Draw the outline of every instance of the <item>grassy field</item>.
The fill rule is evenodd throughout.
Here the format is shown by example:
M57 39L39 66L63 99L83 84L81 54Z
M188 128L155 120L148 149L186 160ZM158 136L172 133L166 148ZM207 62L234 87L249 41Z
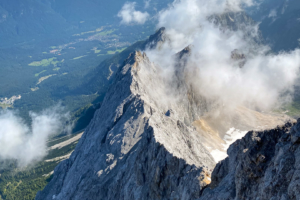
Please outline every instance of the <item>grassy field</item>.
M97 34L99 36L105 36L110 34L116 31L116 29L112 29L112 30L103 31Z
M112 54L120 53L126 49L127 48L121 48L123 49L118 49L115 51L107 51L107 54L114 55Z
M284 111L287 111L286 114L294 118L299 118L300 116L300 102L298 101L294 101L294 102L284 107Z
M38 67L40 66L45 67L50 65L51 64L55 65L60 61L53 61L57 59L56 57L51 57L53 58L45 59L44 59L40 61L35 61L27 65L32 66Z
M79 34L75 34L72 36L81 36L86 34L90 34L98 32L100 32L105 28L103 27L99 28L95 29L97 30L90 31L82 32Z
M48 70L44 70L40 72L35 74L35 77L37 77L41 74L47 71Z

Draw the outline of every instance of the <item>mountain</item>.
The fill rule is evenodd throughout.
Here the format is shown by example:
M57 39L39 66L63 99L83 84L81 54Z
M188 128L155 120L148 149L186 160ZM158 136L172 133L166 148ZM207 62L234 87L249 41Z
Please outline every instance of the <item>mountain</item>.
M83 0L63 0L59 1L51 0L17 0L13 1L5 0L0 1L0 37L1 47L15 45L19 43L29 42L35 40L39 41L41 40L57 38L66 38L77 32L89 31L106 25L119 24L119 18L116 16L126 2L125 0L119 1L114 0L110 1L104 0L99 1L91 0L81 1ZM153 14L165 7L171 1L153 1L150 8L144 8L144 1L140 0L135 2L137 3L137 9L141 10L145 10L151 14Z
M196 90L197 84L192 82L194 70L185 68L194 46L188 46L173 56L176 62L174 74L165 77L161 76L160 70L165 67L162 63L152 63L146 54L139 52L158 48L169 40L164 28L159 29L154 35L147 37L154 29L153 17L145 25L137 26L131 24L124 26L119 23L120 19L116 15L126 1L64 0L18 0L14 1L2 0L0 6L0 64L4 67L0 68L0 97L8 97L21 94L23 97L10 106L20 110L21 115L31 110L36 111L61 101L68 110L74 111L72 119L77 122L73 131L80 131L77 135L58 136L48 141L49 155L36 165L25 169L20 169L12 163L9 170L0 168L0 199L32 199L37 190L42 190L37 194L36 199L236 199L297 199L297 164L298 126L288 117L284 115L264 113L244 107L239 107L229 114L215 99L207 99ZM261 9L265 8L271 12L268 16L263 16L264 11L253 11L250 18L245 12L228 13L211 16L208 20L218 26L221 30L242 31L253 42L262 43L266 41L272 44L274 51L295 49L296 27L298 2L290 0L283 3L279 0L263 2ZM140 0L135 4L138 10L149 12L151 16L167 6L168 1L146 1L152 5L148 8L145 1ZM230 57L236 62L236 66L242 68L247 61L247 55L237 49L232 49ZM261 28L255 36L246 28L256 24L252 17L261 22ZM236 142L227 150L231 142L246 134L244 138ZM282 126L269 131L261 130L274 128L278 123ZM6 108L7 105L0 102L0 107ZM275 9L282 10L280 17ZM279 29L287 24L286 30ZM86 128L78 144L82 131ZM277 30L275 34L269 30ZM288 120L292 121L283 125Z
M133 24L126 25L120 24L120 19L117 14L126 1L90 0L86 1L80 0L76 1L34 0L11 1L3 0L0 5L0 109L10 109L19 114L27 124L31 124L30 111L39 112L51 106L61 103L67 113L69 110L75 125L71 136L59 133L53 138L49 138L48 148L71 137L77 137L78 131L83 131L92 119L95 111L101 107L101 102L114 78L117 67L121 65L131 52L138 49L144 49L148 40L148 36L155 31L155 26L152 18L143 25L137 26ZM16 161L0 163L0 199L33 199L38 190L42 190L50 180L52 172L61 160L68 158L75 147L77 140L72 143L57 149L49 150L47 156L41 162L35 163L26 168L19 168ZM170 0L160 1L152 0L149 7L145 8L145 1L136 1L136 9L153 15L167 6ZM19 95L23 96L8 106L2 99L13 99ZM111 69L109 63L117 63Z
M101 107L101 103L93 103L83 107L72 114L72 121L76 122L72 132L75 134L69 135L58 135L53 138L49 139L48 145L49 149L48 154L43 160L28 167L20 169L15 161L1 163L0 166L0 199L26 199L30 200L34 198L37 192L45 187L45 186L51 179L54 168L58 165L60 161L67 159L75 148L77 142L82 134L81 132L83 131L93 118L95 111ZM90 80L93 76L93 81L89 81L82 89L85 90L89 89L99 91L100 94L104 95L115 76L116 72L109 71L109 63L115 65L113 69L117 72L117 68L121 65L131 52L137 49L145 49L147 45L151 48L155 48L159 44L164 41L164 28L157 31L154 35L150 36L147 40L138 42L125 50L119 54L117 54L102 63L97 72L102 72L100 73L90 73L90 79L87 76L87 80ZM107 79L111 72L111 78ZM105 85L101 84L103 80Z
M165 28L161 28L154 34L149 36L149 38L143 41L139 41L128 47L123 51L116 55L103 61L95 68L85 75L84 80L86 80L79 90L83 89L88 87L92 92L96 92L104 96L107 90L114 80L114 78L119 67L123 64L124 60L128 57L129 54L135 51L143 51L147 49L153 49L157 47L161 43L165 42L166 38L165 32Z
M161 84L155 76L155 69L145 54L137 52L129 57L120 69L112 86L107 93L102 105L87 129L69 160L62 162L56 169L52 180L46 187L43 192L38 193L36 199L83 199L81 198L92 199L98 198L103 199L152 199L169 197L190 199L200 197L200 187L191 188L190 183L196 183L205 186L208 181L209 172L214 165L213 158L201 143L201 136L183 122L190 119L187 113L181 113L180 106L169 108L160 106L155 91Z
M59 199L189 199L208 199L205 194L214 199L215 192L211 188L223 173L226 174L229 169L234 171L235 157L228 167L225 163L230 157L223 161L224 169L219 170L220 162L215 169L217 162L225 158L227 147L236 139L236 135L242 135L253 129L260 133L261 127L265 129L271 129L280 124L282 125L291 118L283 115L263 113L243 107L238 107L233 114L228 114L222 105L212 99L208 99L203 96L195 89L196 85L191 80L195 69L187 69L186 64L193 50L193 46L188 46L174 56L176 62L174 74L170 74L166 77L160 75L161 66L157 63L152 63L145 53L136 50L121 64L121 59L131 50L148 47L157 48L161 43L168 42L168 38L163 27L145 42L139 42L125 53L125 51L106 62L90 75L95 81L99 75L98 70L105 66L110 66L113 73L110 79L111 83L100 106L69 159L62 161L55 169L51 180L44 190L37 193L36 200ZM215 16L217 20L212 22L222 24L221 28L230 28L240 30L245 26L238 26L231 22L254 22L248 18L243 17L244 14L237 14L238 20L233 19L231 13L223 16ZM245 55L233 49L231 59L244 62ZM231 182L219 187L227 189L235 183ZM214 116L215 111L218 111L218 117ZM236 191L229 190L230 195ZM233 148L234 144L229 149L228 153Z
M22 0L12 1L4 0L0 2L0 24L1 24L0 28L1 48L5 47L7 45L16 44L20 42L24 42L32 40L39 39L42 37L48 36L56 34L61 34L66 31L73 29L62 16L58 14L52 9L50 4L46 1L27 0L23 1Z
M271 45L273 51L278 52L283 50L288 51L292 50L299 47L300 30L299 26L300 12L300 2L297 0L278 0L274 1L266 0L261 2L259 6L252 9L247 12L255 21L260 22L259 27L265 40Z
M273 1L269 0L261 1L259 6L247 11L247 12L255 21L259 22L259 28L264 38L265 42L269 44L274 52L289 51L299 48L300 30L299 26L300 20L300 2L296 0L279 0ZM293 102L289 105L287 109L291 111L288 114L296 118L300 117L300 111L299 113L300 105L299 80L295 87L295 90Z
M249 132L244 138L231 145L227 152L229 157L217 164L212 174L212 182L209 187L204 190L200 200L215 199L226 199L230 200L237 199L243 199L247 200L254 199L300 199L299 186L299 173L300 121L296 122L290 122L284 125L271 130L261 132L253 131Z
M120 65L129 54L125 49L129 46L130 52L139 47L136 41L145 41L155 30L155 19L150 17L148 21L143 25L130 24L126 25L120 23L121 19L117 15L127 1L86 0L88 1L78 0L74 1L68 0L57 1L53 0L18 0L14 1L2 0L0 4L0 88L0 99L10 98L21 95L22 98L8 106L0 100L0 109L4 108L18 110L21 116L30 124L29 111L38 112L47 107L60 103L70 112L76 112L82 108L92 104L94 105L101 102L110 83L111 70L116 71L115 67L104 64L108 58L117 59L118 54L125 50L126 56L119 55L123 58L117 61ZM135 9L144 12L148 12L150 16L154 16L159 11L167 7L171 0L160 1L154 0L149 3L150 6L146 7L145 2L141 0L136 2ZM95 71L98 76L94 77Z
M203 97L195 91L189 81L190 72L185 69L184 59L187 59L192 48L188 47L174 56L178 61L174 78L169 82L158 74L159 67L150 61L145 53L137 52L131 54L119 68L114 81L107 93L100 108L89 125L69 159L62 162L55 168L52 179L45 189L37 194L36 199L172 199L196 199L201 197L202 191L211 181L211 173L224 146L231 135L224 135L218 134L233 127L243 129L266 125L273 127L277 124L283 124L286 118L282 119L278 117L249 110L241 107L234 116L229 116L225 119L216 119L209 117L209 113L218 108L217 104ZM170 83L180 99L173 98L172 94L166 96L164 89ZM221 124L215 123L222 120Z
M209 17L208 20L219 26L224 30L238 31L239 30L244 32L246 38L244 39L249 39L249 38L255 41L255 43L264 43L264 39L260 30L258 28L257 33L253 33L253 29L249 29L249 26L254 26L257 24L245 11L241 11L239 12L227 12L223 14L219 15L214 15Z
M88 87L93 93L97 92L102 95L104 95L107 89L113 81L117 71L118 67L120 67L131 52L138 51L143 51L147 49L154 49L163 43L168 41L165 28L161 28L154 34L149 36L147 40L137 42L130 46L122 52L116 55L111 58L105 60L98 66L85 75L84 79L86 82L77 90L82 90ZM228 29L234 31L240 30L244 31L248 31L247 26L256 24L245 12L240 12L234 13L230 12L222 15L210 16L209 21L216 24L224 29ZM261 34L258 34L257 38L251 38L258 42L262 42ZM99 84L103 86L102 88L99 88ZM251 37L249 32L247 35Z

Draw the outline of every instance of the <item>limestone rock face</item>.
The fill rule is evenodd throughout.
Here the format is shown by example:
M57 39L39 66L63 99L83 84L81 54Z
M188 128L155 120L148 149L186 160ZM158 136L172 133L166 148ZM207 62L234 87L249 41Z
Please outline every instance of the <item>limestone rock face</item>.
M255 200L296 200L300 199L300 189L299 191L300 178L300 120L296 123L288 123L284 125L268 131L258 132L251 131L242 139L232 144L228 151L229 157L217 164L212 174L212 182L209 187L204 190L203 195L200 199L203 200L211 199L218 200L232 200L236 199Z
M155 72L156 68L149 60L146 55L136 51L129 57L120 68L115 80L108 92L101 107L96 113L93 120L83 135L71 157L58 165L55 170L53 178L43 191L37 194L36 200L59 199L115 199L192 199L199 199L201 189L210 183L210 174L215 164L214 160L208 151L202 144L202 136L191 126L184 122L184 119L189 117L189 113L182 111L187 110L180 104L169 105L163 103L159 91L162 82Z
M168 78L161 75L162 66L158 66L150 61L146 55L139 52L132 53L118 69L102 104L80 140L70 158L62 162L56 167L51 182L41 191L36 195L36 200L81 200L85 199L90 200L96 199L109 200L121 199L126 200L166 200L251 199L260 200L273 198L282 200L286 197L296 198L297 174L297 157L296 150L291 151L300 140L298 129L290 133L291 123L270 131L260 132L249 132L246 137L230 146L228 151L229 157L217 165L211 178L211 173L216 165L214 156L225 151L230 144L235 140L234 132L250 130L260 127L269 128L282 123L288 119L284 116L270 115L242 107L236 108L234 115L229 116L222 104L214 99L208 99L201 95L193 76L198 73L197 68L187 67L189 58L194 47L190 46L173 56L175 63L174 74L168 74ZM214 23L231 27L233 31L242 27L232 26L237 22L242 21L251 22L242 14L234 16L228 15L212 18ZM163 27L144 43L145 48L160 48L163 43L169 40ZM238 64L245 61L246 56L234 50L231 58ZM287 183L294 179L293 185ZM291 192L285 192L290 188ZM234 130L229 133L230 128Z
M165 33L165 30L167 30L164 27L160 28L160 29L156 31L156 33L152 35L145 41L145 45L144 49L148 48L151 49L160 48L160 46L164 43L169 41L169 39Z

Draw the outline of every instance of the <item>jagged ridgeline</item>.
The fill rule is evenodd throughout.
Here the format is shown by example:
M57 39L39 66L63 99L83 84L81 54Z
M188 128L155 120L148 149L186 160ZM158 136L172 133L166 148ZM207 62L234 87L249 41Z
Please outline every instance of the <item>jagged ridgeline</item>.
M160 75L161 66L151 61L146 54L139 51L132 52L122 64L110 60L106 61L114 64L116 73L112 76L112 82L99 109L95 113L94 117L82 136L70 158L61 162L55 169L52 179L43 191L38 192L36 200L61 199L106 199L110 200L121 199L182 199L186 200L195 199L256 199L262 195L275 199L289 197L290 193L277 191L264 194L265 191L254 184L273 184L271 174L276 175L279 184L280 175L271 170L283 169L280 162L297 163L295 157L290 156L291 160L281 160L286 158L283 153L289 148L296 148L298 144L297 127L292 133L288 133L293 122L283 125L289 118L285 116L266 114L243 107L239 107L234 114L229 116L221 112L218 119L212 118L210 114L221 106L218 102L204 97L198 93L190 79L194 72L186 67L193 47L187 47L173 56L176 62L174 75L169 80ZM232 127L242 130L250 130L264 125L264 128L274 128L278 123L283 126L268 132L249 132L245 138L233 144L228 151L230 157L218 164L215 168L220 152L225 153L228 140L233 140L230 135L224 134ZM243 30L243 24L254 22L243 13L229 14L211 17L211 21L231 30ZM140 47L159 48L168 39L163 28L150 38ZM233 60L238 62L238 67L242 67L246 57L238 51L233 49L230 56ZM165 96L166 88L172 88L170 95ZM277 163L278 167L269 167L268 163ZM296 199L296 193L291 192L291 199ZM265 170L270 170L268 175L264 178ZM286 149L280 146L275 145L287 144ZM249 191L242 193L247 187ZM256 42L261 40L254 37ZM283 138L285 143L280 143ZM291 190L294 191L294 185Z
M244 200L257 199L261 200L268 199L293 200L300 200L299 179L299 163L300 159L299 155L300 147L300 120L296 123L288 123L284 125L268 131L258 132L252 131L247 134L243 139L236 142L228 149L228 153L229 157L217 164L212 174L212 183L204 191L200 200L217 199L226 199L230 200L239 199L246 199Z
M113 84L108 91L101 107L96 113L92 121L77 146L74 152L68 160L62 162L56 169L51 181L42 192L38 193L36 199L141 199L176 198L194 199L199 197L201 188L210 182L210 173L215 164L213 158L202 143L202 136L188 124L193 121L187 110L189 102L186 94L181 103L168 107L160 103L158 88L164 83L155 72L157 69L154 64L150 62L146 55L139 52L131 54L119 71Z
M88 125L93 116L95 111L101 107L101 102L89 104L73 114L71 120L76 122L73 131L73 135L59 135L51 139L47 142L48 150L48 154L44 159L37 163L34 163L28 167L20 169L15 160L10 162L6 161L0 164L0 199L33 199L38 191L44 188L47 183L51 180L52 174L54 169L60 161L69 158L77 143L82 134L82 130ZM134 44L122 52L112 57L112 58L101 63L96 70L89 74L89 78L93 79L93 81L86 83L85 87L89 87L96 91L103 97L109 86L114 79L117 69L121 65L131 52L137 49L144 49L148 46L153 48L162 41L164 40L162 32L163 33L164 29L160 29L155 34L151 36L145 41L141 41ZM97 84L92 85L94 80Z

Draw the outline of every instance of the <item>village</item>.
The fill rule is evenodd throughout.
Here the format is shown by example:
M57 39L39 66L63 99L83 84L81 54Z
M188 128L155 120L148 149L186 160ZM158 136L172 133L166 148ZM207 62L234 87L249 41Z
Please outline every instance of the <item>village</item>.
M0 100L0 104L13 105L15 101L21 99L21 95L17 95L19 96L13 96L10 98L9 99L5 97L6 98L1 98Z

